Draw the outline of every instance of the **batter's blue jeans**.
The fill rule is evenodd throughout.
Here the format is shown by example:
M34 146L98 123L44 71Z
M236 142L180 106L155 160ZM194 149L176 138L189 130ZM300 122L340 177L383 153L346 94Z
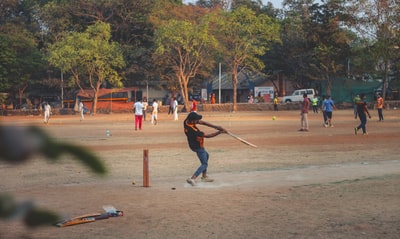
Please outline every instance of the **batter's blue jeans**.
M200 149L193 150L197 155L201 163L201 164L194 174L194 176L198 177L200 174L208 172L207 171L209 155L207 151L203 148L198 148Z

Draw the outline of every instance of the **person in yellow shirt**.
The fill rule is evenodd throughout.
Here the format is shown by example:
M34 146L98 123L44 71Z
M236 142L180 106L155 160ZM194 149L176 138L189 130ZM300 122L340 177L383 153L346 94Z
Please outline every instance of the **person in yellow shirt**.
M315 94L312 100L311 98L311 102L313 110L314 113L318 113L318 102L319 104L318 100L319 101L317 96Z
M278 105L279 101L277 96L275 96L273 102L274 107L274 111L278 111Z

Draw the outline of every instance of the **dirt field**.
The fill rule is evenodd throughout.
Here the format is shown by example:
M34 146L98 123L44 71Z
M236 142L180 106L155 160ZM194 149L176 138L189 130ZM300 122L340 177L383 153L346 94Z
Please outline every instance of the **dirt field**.
M37 125L44 128L57 140L70 141L90 148L105 162L109 170L107 177L96 177L67 154L57 163L50 163L39 156L26 164L17 167L0 162L1 181L0 191L13 193L20 200L34 200L37 205L57 211L66 218L88 213L102 212L102 205L112 205L124 212L125 216L63 228L51 226L32 230L26 228L16 221L0 221L0 238L186 238L273 238L372 238L400 238L400 163L399 156L400 110L384 110L385 122L377 122L377 111L371 111L373 117L367 124L368 136L354 135L354 128L359 122L353 118L352 110L340 110L333 113L334 128L322 128L322 115L309 113L310 132L299 132L300 118L298 111L260 112L200 112L205 120L222 126L258 146L253 149L225 134L205 141L205 145L210 154L209 173L215 182L192 187L185 182L198 166L199 162L195 154L189 150L183 131L182 122L186 114L179 114L179 121L173 121L171 116L160 112L158 125L152 126L147 118L142 131L134 131L132 114L121 114L86 116L86 120L80 123L78 115L52 117L48 126L44 126L42 117L5 117L1 119L2 124ZM149 149L150 173L150 188L142 187L143 149ZM214 130L200 126L206 133ZM110 130L112 136L106 137L106 130ZM278 120L271 120L274 114Z

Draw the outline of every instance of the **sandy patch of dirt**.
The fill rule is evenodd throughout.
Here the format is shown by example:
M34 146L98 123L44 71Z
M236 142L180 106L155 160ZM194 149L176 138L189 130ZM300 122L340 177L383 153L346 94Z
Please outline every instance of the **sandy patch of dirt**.
M183 131L182 122L186 114L179 114L179 121L173 121L172 115L159 113L159 124L155 126L146 121L142 131L134 131L132 114L119 114L87 116L83 122L79 122L79 116L53 116L48 126L43 125L41 116L15 117L2 117L1 124L37 125L47 130L51 136L58 140L70 141L87 147L97 153L106 164L110 172L104 178L95 176L68 155L56 163L49 163L38 156L26 164L17 167L0 162L2 192L10 192L22 200L33 199L37 205L55 210L66 217L95 212L102 212L102 205L113 205L124 212L125 216L65 228L47 227L31 230L14 221L0 221L0 238L231 238L398 238L400 234L400 176L399 143L400 123L399 110L385 111L385 122L377 122L376 112L372 111L373 118L367 124L368 136L354 135L354 128L359 122L353 118L352 110L340 110L333 113L334 128L322 128L322 114L309 114L310 132L299 132L300 118L298 111L260 112L200 112L205 120L222 126L258 146L255 150L226 135L206 140L206 148L210 154L209 173L216 182L192 187L184 182L200 164L195 154L189 150ZM143 149L149 150L151 188L142 187ZM200 126L206 133L214 130ZM111 130L112 136L106 137L106 130ZM277 120L271 120L275 114Z

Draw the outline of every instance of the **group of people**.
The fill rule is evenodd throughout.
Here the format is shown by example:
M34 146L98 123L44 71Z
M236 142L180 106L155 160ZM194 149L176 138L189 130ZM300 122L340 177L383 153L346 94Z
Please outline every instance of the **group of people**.
M134 104L133 107L135 118L135 130L142 130L142 125L144 120L145 122L146 118L146 112L149 105L148 106L147 100L145 97L142 101L142 99L137 100ZM170 101L168 114L173 114L173 118L176 122L178 119L178 103L176 98L172 97ZM151 106L152 107L151 116L151 124L156 126L157 122L159 106L158 103L156 99L154 99ZM196 112L197 110L197 101L191 97L190 102L190 111L192 112Z
M359 118L360 122L358 126L354 128L356 136L361 128L364 136L368 134L366 130L367 117L372 118L369 112L365 94L357 95L354 99L354 113L355 119ZM309 99L307 94L304 94L300 115L301 115L301 128L298 130L306 132L309 131L308 120L308 116L310 105L312 105L314 113L318 113L318 105L318 100L316 96L311 100ZM330 96L322 96L321 110L323 114L323 127L333 127L332 120L333 110L337 110L333 100ZM380 93L377 97L376 105L378 112L379 122L382 122L384 120L383 115L384 101Z
M147 100L146 98L142 99L138 99L134 104L133 107L135 119L135 130L142 130L143 119L144 120L146 120L146 113L148 105ZM151 122L152 125L157 125L158 115L158 103L156 99L154 99L152 103Z

